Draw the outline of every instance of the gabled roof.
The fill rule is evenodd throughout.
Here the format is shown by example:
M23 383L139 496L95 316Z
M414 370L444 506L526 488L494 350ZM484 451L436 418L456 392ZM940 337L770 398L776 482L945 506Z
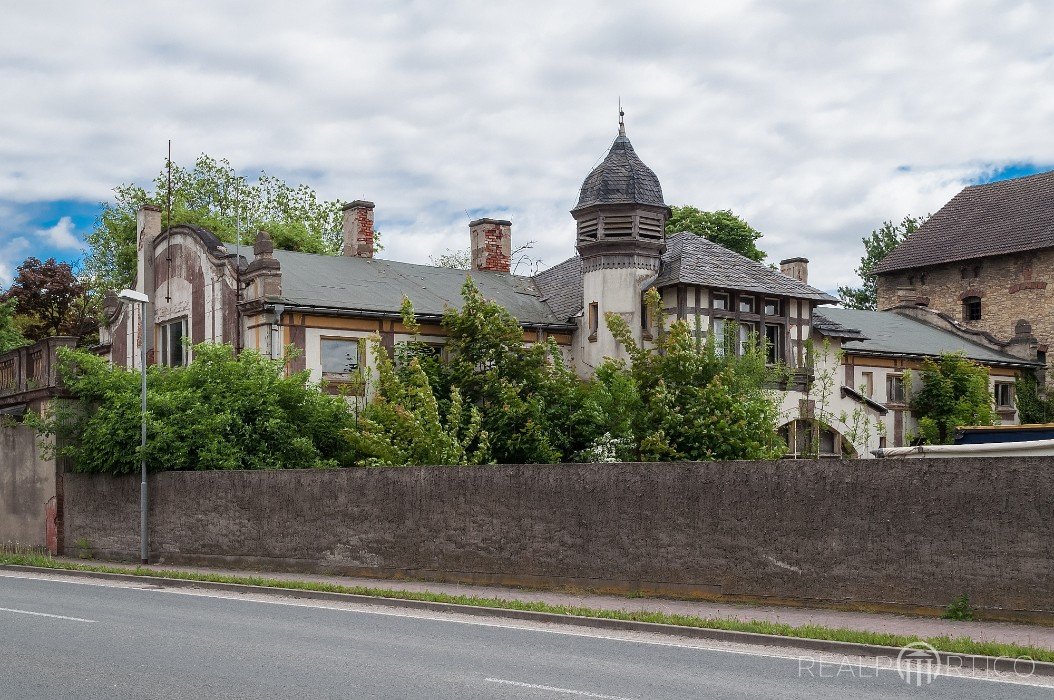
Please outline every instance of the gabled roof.
M661 287L681 283L816 300L822 302L836 302L835 298L819 290L693 233L683 232L666 237L667 250L662 257L662 265L659 275L650 286Z
M904 269L915 268L982 257L1054 247L1054 170L1030 176L968 187L959 193L887 256L875 269L876 274L885 274Z
M613 143L606 158L587 176L582 184L576 210L599 204L639 204L665 207L660 183L654 172L640 160L627 137L620 133Z
M461 288L469 273L485 298L498 302L524 325L566 325L566 318L560 318L542 300L541 295L529 278L499 272L469 271L358 257L321 255L275 250L274 257L281 263L282 285L282 301L288 305L345 311L389 314L398 313L405 295L411 300L418 315L428 317L441 316L447 308L461 308Z
M823 335L825 328L832 324L843 329L855 329L865 338L856 340L846 338L840 345L845 351L876 355L888 355L918 357L936 357L945 353L961 352L968 358L985 364L1024 367L1036 366L1036 363L982 346L952 332L940 329L918 320L890 311L868 311L826 307L814 311L814 328Z

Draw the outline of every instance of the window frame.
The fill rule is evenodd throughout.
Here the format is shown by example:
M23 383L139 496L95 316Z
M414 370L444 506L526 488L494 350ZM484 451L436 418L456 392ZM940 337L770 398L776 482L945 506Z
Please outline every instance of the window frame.
M771 366L783 361L785 356L783 351L784 341L784 330L785 326L782 324L765 322L764 326L765 330L764 340L766 344L766 362ZM769 329L775 329L775 343L770 342L769 335Z
M596 342L599 330L599 302L593 301L588 305L587 314L587 321L589 334L587 339L591 342Z
M1014 382L998 381L993 383L993 398L995 407L997 411L1003 411L1003 412L1016 410L1016 397L1015 386ZM1000 403L1000 396L1001 390L1006 392L1008 403Z
M189 329L188 316L171 318L157 324L157 331L155 338L159 352L155 352L156 363L163 366L172 367L186 367L189 363L189 354L188 349L183 339L188 337ZM170 356L173 348L171 334L171 329L176 326L180 328L179 345L179 362L175 364Z
M886 375L886 404L905 405L907 400L907 394L904 374L900 373L890 373ZM893 386L899 386L899 392L893 391ZM899 397L894 395L899 393Z
M874 371L861 371L861 380L860 393L870 399L874 398Z
M319 337L319 363L320 373L323 379L329 382L348 382L363 374L363 368L365 360L365 338L353 336L340 336L324 335ZM325 355L323 349L326 342L342 342L351 343L356 346L356 365L353 370L346 372L327 372L325 364Z
M983 312L982 299L978 296L969 296L962 299L962 317L964 321L969 322L982 320Z

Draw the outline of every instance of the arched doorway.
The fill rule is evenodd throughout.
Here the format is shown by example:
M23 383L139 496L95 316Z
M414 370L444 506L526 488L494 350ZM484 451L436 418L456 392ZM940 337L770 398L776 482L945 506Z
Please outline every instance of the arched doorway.
M785 458L853 458L858 455L851 442L833 428L819 421L796 419L782 426L778 433L788 446Z

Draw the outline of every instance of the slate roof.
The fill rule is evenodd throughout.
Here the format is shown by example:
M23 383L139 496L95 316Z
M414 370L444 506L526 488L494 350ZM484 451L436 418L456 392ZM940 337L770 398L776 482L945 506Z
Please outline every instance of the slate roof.
M915 233L910 236L889 254L875 269L876 274L982 257L1054 247L1054 171L965 188L935 214Z
M606 158L585 179L581 187L579 200L574 210L600 204L639 204L660 206L665 207L660 183L654 172L642 162L635 152L628 138L621 133L614 141Z
M567 318L560 318L544 303L538 290L529 278L498 272L459 270L378 259L368 259L349 256L330 256L275 250L273 255L281 264L283 301L290 305L320 308L382 313L398 313L405 294L413 302L416 313L421 316L439 316L448 308L460 308L461 300L460 291L469 273L485 298L497 301L525 325L563 325Z
M681 283L817 300L823 303L837 301L833 297L770 268L691 233L679 233L666 238L667 250L662 256L660 274L647 286L660 287ZM583 309L582 265L581 257L575 256L535 276L534 281L542 297L560 318L571 318Z
M840 338L844 340L866 340L866 337L859 329L847 327L838 322L826 317L824 313L831 310L830 308L824 308L813 313L811 325L812 329L827 337L833 337Z
M583 309L583 297L582 264L581 258L577 255L553 267L539 273L533 278L535 285L543 299L559 318L570 319Z
M952 332L940 329L923 322L894 312L882 311L869 311L835 308L822 308L814 312L814 328L823 333L824 324L836 324L844 329L856 329L867 339L843 341L842 348L848 352L856 351L869 354L910 356L915 357L936 357L944 353L962 352L970 359L987 364L1021 366L1033 366L1038 364L982 346Z
M721 246L693 233L683 232L666 237L667 250L662 257L662 265L659 275L650 286L659 287L681 283L810 299L822 302L836 302L835 298L817 289Z

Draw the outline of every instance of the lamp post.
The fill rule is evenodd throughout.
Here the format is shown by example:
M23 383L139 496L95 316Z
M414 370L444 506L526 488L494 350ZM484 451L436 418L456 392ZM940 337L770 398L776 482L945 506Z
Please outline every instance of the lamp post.
M141 353L140 357L141 371L141 478L140 501L140 544L141 564L148 564L148 524L147 519L148 501L146 455L147 429L147 391L146 314L149 298L146 294L130 289L124 289L117 295L120 300L139 305L140 311L141 337Z

